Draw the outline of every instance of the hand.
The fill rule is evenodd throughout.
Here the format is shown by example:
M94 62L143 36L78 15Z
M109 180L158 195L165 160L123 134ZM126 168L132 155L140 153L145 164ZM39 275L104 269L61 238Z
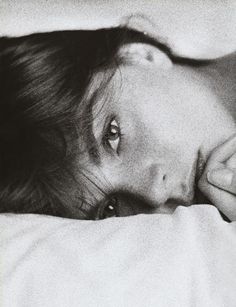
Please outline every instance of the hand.
M203 174L199 181L198 186L204 195L226 216L232 221L236 221L236 134L224 143L215 148L211 154L208 160Z

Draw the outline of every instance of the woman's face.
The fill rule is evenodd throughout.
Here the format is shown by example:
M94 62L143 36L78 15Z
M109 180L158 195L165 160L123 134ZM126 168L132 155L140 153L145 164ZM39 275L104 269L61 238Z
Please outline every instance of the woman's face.
M210 88L205 79L189 68L176 65L164 68L157 65L145 65L141 64L123 66L117 71L106 89L110 94L108 101L100 100L93 109L93 131L96 141L96 148L99 158L87 157L86 168L92 181L107 193L107 198L112 201L106 202L102 193L94 191L98 208L98 217L102 218L115 215L125 216L140 213L171 213L179 205L189 205L197 202L196 183L201 174L207 157L212 149L235 131L234 121L221 104Z

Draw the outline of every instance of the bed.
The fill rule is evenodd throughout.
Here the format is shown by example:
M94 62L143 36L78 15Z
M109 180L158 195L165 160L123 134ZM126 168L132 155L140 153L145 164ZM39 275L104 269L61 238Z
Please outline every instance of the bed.
M209 205L194 205L188 208L179 206L172 215L141 215L96 221L86 221L31 214L0 214L0 307L142 307L236 307L236 222L229 223L224 221L216 208ZM214 7L211 1L199 2L197 10L192 8L193 3L186 3L184 11L180 5L175 5L173 1L160 1L158 24L160 35L172 39L168 42L176 54L182 56L189 55L198 58L215 58L235 51L235 9L235 2L217 3L218 11ZM36 1L37 7L28 12L29 1L2 1L2 13L0 35L20 35L32 33L32 27L35 32L57 30L56 16L61 18L61 10L53 6L51 11L47 11L47 5L42 5L40 1ZM226 62L220 61L217 67L210 67L206 74L212 75L215 71L218 77L213 86L222 98L235 100L235 94L226 95L235 88L235 57ZM83 1L67 1L63 11L63 17L67 13L73 17L60 23L68 29L77 29L78 17L74 6L83 4ZM172 15L166 14L173 2ZM21 28L17 24L17 17L21 22ZM130 23L135 29L140 25ZM88 20L86 14L82 24ZM112 6L109 12L116 11ZM201 11L203 3L207 6Z
M98 221L82 221L49 216L28 214L24 215L6 214L0 214L0 306L6 307L69 306L78 306L82 307L97 306L106 307L137 306L189 306L219 306L236 307L236 222L229 223L224 221L215 207L208 205L196 205L188 208L181 206L177 208L173 215L140 215L122 218L114 218Z

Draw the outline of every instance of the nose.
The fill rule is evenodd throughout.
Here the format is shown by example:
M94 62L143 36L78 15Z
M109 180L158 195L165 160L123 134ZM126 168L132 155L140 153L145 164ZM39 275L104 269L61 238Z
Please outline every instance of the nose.
M144 193L146 194L146 197L150 203L153 207L160 206L167 202L168 198L170 198L170 197L172 190L170 179L170 175L165 166L160 164L152 164L145 169L146 174L145 183L143 186L145 187Z
M156 164L156 163L148 166L145 170L144 181L142 182L144 197L153 208L157 208L161 212L172 212L179 205L188 205L192 202L193 196L193 192L189 185L189 178L187 177L181 180L179 173L170 166L162 164Z

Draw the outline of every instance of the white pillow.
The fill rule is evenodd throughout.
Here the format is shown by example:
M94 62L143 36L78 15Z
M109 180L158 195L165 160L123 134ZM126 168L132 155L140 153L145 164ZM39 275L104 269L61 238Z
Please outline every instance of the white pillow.
M156 306L160 307L219 306L236 307L236 223L228 223L223 221L218 212L213 206L200 205L187 208L179 206L173 215L141 215L123 218L113 218L102 221L82 221L36 215L24 215L4 214L0 215L0 307L44 307L48 306L53 307L83 307L98 306L105 307L142 306L147 307Z

